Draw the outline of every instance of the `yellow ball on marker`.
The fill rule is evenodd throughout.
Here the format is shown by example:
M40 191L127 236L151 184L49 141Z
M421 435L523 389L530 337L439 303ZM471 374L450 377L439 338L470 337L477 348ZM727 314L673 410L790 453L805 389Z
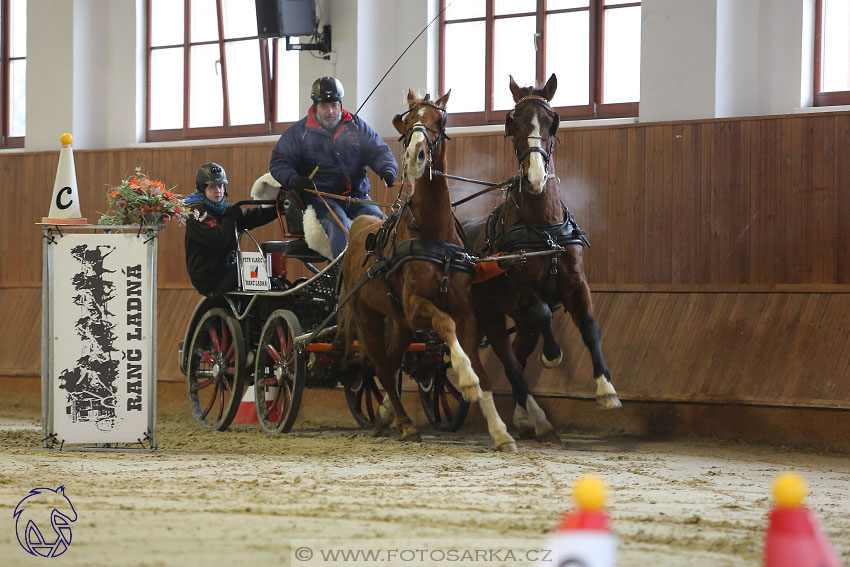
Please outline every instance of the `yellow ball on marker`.
M779 475L774 482L773 489L774 498L778 507L781 508L791 509L800 508L807 494L807 486L805 481L799 474L792 472L786 472Z
M64 133L60 136L60 140L61 144L65 145L69 145L71 144L73 139L71 134L66 132L67 133Z
M576 502L582 511L597 511L603 508L607 499L607 489L602 480L594 476L583 476L575 485L573 491Z

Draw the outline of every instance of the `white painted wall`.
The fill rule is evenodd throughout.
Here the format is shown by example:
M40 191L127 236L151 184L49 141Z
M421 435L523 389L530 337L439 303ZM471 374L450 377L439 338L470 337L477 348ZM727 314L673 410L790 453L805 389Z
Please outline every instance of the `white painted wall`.
M642 4L640 121L680 120L713 117L715 109L716 22L717 16L717 0L643 0Z
M814 13L814 0L762 0L760 13L759 70L759 89L758 114L781 114L791 112L793 109L811 105L812 96L812 67L813 53L812 44ZM804 30L804 26L808 26L810 30Z
M737 0L717 0L717 6L715 104L715 117L726 117L752 115L757 114L759 89L758 80L759 54L759 12L760 2L752 0L744 2Z

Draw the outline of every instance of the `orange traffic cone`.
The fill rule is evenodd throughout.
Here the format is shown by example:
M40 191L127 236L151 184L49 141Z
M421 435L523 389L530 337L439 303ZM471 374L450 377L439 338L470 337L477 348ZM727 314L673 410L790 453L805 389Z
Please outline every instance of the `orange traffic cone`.
M802 504L807 492L805 481L795 473L787 472L778 476L773 487L775 506L769 513L764 548L764 567L841 567L841 564L827 536L813 513Z
M586 567L613 567L616 563L616 540L610 531L608 514L604 509L607 493L604 483L596 477L588 476L579 479L574 488L574 497L579 509L567 513L562 522L549 540L550 548L555 561L547 561L545 565L580 565Z
M258 418L254 394L254 385L249 385L245 390L237 412L234 418L234 423L249 424L258 424Z
M61 145L60 154L49 213L47 217L43 217L40 224L61 225L87 225L87 219L81 216L73 154L71 146L72 138L71 134L65 133L60 136Z

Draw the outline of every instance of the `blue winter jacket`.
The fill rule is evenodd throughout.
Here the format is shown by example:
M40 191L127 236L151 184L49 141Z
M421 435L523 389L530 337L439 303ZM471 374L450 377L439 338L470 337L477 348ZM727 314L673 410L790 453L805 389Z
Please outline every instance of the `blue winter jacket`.
M344 110L339 124L333 133L321 127L315 116L315 105L309 109L307 116L294 124L282 134L272 154L269 170L273 177L284 187L289 187L297 176L308 177L317 165L319 166L313 178L318 190L335 194L362 197L368 194L370 186L366 173L367 165L382 177L389 172L395 178L398 168L391 151L384 141L361 119Z

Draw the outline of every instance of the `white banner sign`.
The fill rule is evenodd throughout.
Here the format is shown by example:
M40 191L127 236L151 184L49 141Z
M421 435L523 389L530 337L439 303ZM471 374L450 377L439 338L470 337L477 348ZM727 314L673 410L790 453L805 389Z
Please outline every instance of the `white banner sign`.
M133 233L129 234L67 234L49 248L51 255L51 367L52 431L64 443L130 443L144 438L149 428L150 405L155 375L153 365L151 331L155 314L151 299L153 284L153 246Z

